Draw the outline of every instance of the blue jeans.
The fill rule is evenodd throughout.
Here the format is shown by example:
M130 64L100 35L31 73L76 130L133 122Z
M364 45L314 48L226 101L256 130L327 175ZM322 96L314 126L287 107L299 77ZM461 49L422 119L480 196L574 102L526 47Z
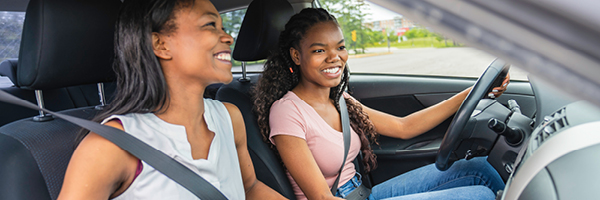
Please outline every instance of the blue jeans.
M439 171L433 164L422 167L400 175L374 186L368 200L386 199L390 200L433 199L494 199L497 191L504 188L505 184L499 175L491 165L487 162L485 157L477 157L468 161L462 160L455 162L452 167L445 171ZM361 183L359 174L339 188L336 196L340 197L344 197L356 188Z

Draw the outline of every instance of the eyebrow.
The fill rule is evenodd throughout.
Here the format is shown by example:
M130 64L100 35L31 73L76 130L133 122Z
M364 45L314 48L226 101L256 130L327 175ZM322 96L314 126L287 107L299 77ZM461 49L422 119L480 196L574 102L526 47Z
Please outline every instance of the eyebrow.
M314 43L312 44L308 47L319 46L327 46L325 44L321 43ZM340 40L337 44L340 44L344 42L344 39Z

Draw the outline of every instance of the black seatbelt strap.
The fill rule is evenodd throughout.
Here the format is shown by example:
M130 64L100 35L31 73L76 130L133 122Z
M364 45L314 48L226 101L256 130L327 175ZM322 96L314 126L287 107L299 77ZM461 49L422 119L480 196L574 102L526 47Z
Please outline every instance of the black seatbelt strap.
M52 112L0 90L0 101L25 107L36 110L42 110L46 112L89 130L101 136L145 162L191 192L200 199L206 200L211 199L226 200L227 198L215 187L200 176L170 157L129 134L119 129L76 117Z
M343 161L337 177L331 189L332 194L335 196L336 192L338 188L339 180L341 176L341 173L344 167L349 149L351 140L351 136L350 127L349 117L346 104L345 99L342 94L339 100L340 116L342 125L344 144L344 152Z

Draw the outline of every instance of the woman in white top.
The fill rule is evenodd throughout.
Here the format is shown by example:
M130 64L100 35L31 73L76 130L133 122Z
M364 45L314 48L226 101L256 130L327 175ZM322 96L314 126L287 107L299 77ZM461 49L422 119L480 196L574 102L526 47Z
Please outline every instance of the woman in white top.
M283 197L256 179L251 159L247 150L245 127L240 111L234 105L202 98L207 86L214 83L227 83L232 81L230 56L233 39L223 31L222 18L209 0L126 0L122 6L116 25L114 65L118 75L116 96L112 103L95 119L108 125L125 131L172 157L197 173L216 187L229 199L277 199ZM95 133L89 133L82 140L75 151L68 166L59 199L197 199L192 194L142 161Z

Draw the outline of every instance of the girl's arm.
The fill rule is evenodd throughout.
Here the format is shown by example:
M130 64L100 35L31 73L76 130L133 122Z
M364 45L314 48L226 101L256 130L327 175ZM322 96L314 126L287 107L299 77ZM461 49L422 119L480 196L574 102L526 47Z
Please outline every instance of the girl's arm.
M132 155L118 147L119 146L92 132L83 139L74 152L69 163L58 200L75 199L100 199L104 200L115 197L124 192L127 187L132 183L137 167L138 159ZM105 124L123 130L122 126L119 122L111 121Z
M470 87L450 98L439 103L404 117L398 117L372 109L364 105L360 104L365 112L366 112L373 123L377 132L382 135L404 139L409 139L424 133L438 125L457 111L462 102L470 91Z
M234 105L229 103L224 103L232 119L235 140L242 177L243 182L246 195L247 199L259 199L263 200L268 199L287 199L280 194L257 179L256 176L251 158L250 157L247 147L247 143L245 126L242 115L238 108Z
M273 137L283 162L291 175L308 199L314 200L327 199L342 199L333 196L327 183L314 158L305 140L294 136L284 135L279 135Z
M377 132L382 135L404 139L409 139L417 136L430 130L441 123L456 112L472 88L468 88L450 98L439 103L404 117L398 117L372 109L359 103L363 109L369 116L374 125ZM507 86L510 81L510 77L508 73L507 76L500 87L495 87L490 94L495 97L499 97L505 91Z

